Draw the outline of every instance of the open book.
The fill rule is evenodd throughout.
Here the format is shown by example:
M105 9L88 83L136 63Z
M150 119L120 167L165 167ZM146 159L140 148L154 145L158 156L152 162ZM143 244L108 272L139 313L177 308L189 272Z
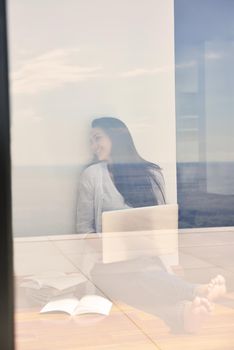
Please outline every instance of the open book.
M23 283L21 283L20 287L25 288L27 296L39 303L43 304L47 302L53 298L58 297L64 295L68 296L76 291L77 286L87 281L87 278L80 273L73 273L67 274L59 272L54 271L50 271L39 275L35 275L24 278Z
M90 313L96 313L105 315L109 315L112 305L110 301L103 297L96 295L88 295L83 297L79 300L76 298L68 298L53 300L49 302L41 309L40 313L55 312L63 312L67 313L71 315L78 315Z
M49 287L62 291L70 288L82 283L87 280L81 273L72 273L68 274L57 272L48 272L48 273L26 277L24 278L24 282L20 285L23 287L29 287L35 289L39 289L47 287Z

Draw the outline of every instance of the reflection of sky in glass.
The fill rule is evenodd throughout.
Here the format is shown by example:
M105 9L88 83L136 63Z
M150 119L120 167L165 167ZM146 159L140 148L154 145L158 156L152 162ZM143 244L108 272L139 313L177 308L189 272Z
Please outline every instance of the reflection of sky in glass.
M234 161L234 142L232 134L234 127L234 70L233 66L234 50L234 25L233 21L234 9L234 2L229 0L183 1L175 1L176 37L176 56L177 72L176 76L177 112L177 135L178 146L177 153L179 161Z
M152 143L158 140L159 129L153 135L152 126L156 116L161 119L161 134L167 133L167 124L171 123L171 134L167 137L174 142L174 126L171 122L172 117L174 122L174 69L173 46L173 1L147 0L146 4L141 1L117 1L101 0L73 1L55 0L36 2L11 0L9 8L10 49L13 102L12 106L13 124L13 159L20 164L36 163L41 164L73 164L77 162L77 155L80 149L85 149L88 134L87 125L89 120L97 115L111 115L123 118L138 136L140 129L149 134L149 145L144 145L147 154L152 152ZM171 162L172 144L161 158ZM160 2L160 13L156 12ZM155 143L153 149L160 149ZM175 153L173 157L175 163Z
M79 173L84 165L90 162L92 156L89 144L89 127L91 119L101 116L114 116L120 118L128 126L139 154L146 159L162 166L167 188L167 198L169 202L176 202L175 100L174 77L174 23L173 0L127 0L84 0L51 0L47 1L11 0L9 4L9 43L10 53L12 112L12 145L14 196L14 216L15 230L17 234L75 232L74 224L76 196Z

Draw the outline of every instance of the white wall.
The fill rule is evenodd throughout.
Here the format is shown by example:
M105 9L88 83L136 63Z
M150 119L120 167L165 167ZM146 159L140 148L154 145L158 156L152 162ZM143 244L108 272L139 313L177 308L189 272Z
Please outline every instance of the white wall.
M169 202L176 202L176 162L174 60L174 16L172 0L118 0L72 0L68 3L64 0L56 1L36 2L11 0L9 7L10 50L12 105L12 153L14 168L13 179L14 230L16 235L53 234L74 233L76 192L79 170L91 157L88 143L89 123L96 116L112 116L119 117L128 125L140 154L148 160L158 163L163 169L166 182L167 197Z

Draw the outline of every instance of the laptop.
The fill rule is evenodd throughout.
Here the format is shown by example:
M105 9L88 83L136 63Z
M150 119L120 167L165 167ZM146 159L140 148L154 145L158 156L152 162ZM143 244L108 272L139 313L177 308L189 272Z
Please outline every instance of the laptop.
M103 263L108 263L127 260L147 256L158 256L167 268L172 265L178 265L178 204L162 205L138 208L132 208L121 210L104 212L102 215L102 243Z

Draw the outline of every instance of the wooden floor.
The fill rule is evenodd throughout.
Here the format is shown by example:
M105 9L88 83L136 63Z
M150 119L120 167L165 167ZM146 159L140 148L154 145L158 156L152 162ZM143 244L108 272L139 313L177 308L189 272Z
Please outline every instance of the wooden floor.
M63 350L91 349L104 350L129 350L136 349L149 350L153 349L170 350L234 350L234 231L230 231L204 233L197 231L180 233L179 244L180 262L184 269L185 278L193 282L203 282L208 280L217 273L222 273L227 280L228 288L228 295L217 303L213 313L198 335L180 334L172 334L164 322L157 317L116 300L109 316L87 315L72 317L65 314L39 314L40 307L29 303L18 285L23 276L50 269L63 270L67 272L82 271L86 276L90 265L101 253L100 247L92 242L92 249L83 246L73 238L66 240L61 238L44 240L36 239L26 242L20 239L15 242L15 273L17 277L16 281L16 310L15 314L16 326L16 350L46 350L50 349ZM90 291L93 285L89 285Z

